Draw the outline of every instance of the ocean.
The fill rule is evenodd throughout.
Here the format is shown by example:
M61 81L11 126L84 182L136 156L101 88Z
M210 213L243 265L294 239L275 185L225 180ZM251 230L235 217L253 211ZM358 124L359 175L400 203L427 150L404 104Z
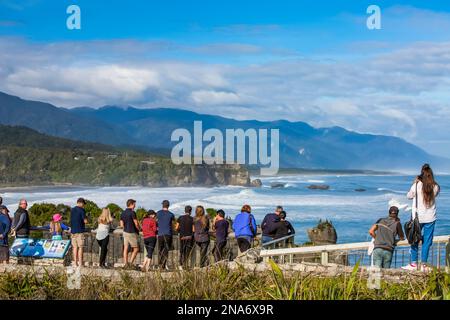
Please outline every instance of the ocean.
M262 221L265 214L274 210L275 206L282 205L287 213L287 218L296 228L296 243L308 242L307 229L315 226L321 218L331 220L336 228L338 236L338 243L369 241L368 230L377 219L386 216L390 205L395 204L401 206L400 216L402 224L409 219L412 202L405 197L412 183L414 176L393 175L286 175L274 177L252 177L261 179L264 185L260 188L249 188L230 186L209 188L197 187L162 188L124 187L40 187L0 190L0 194L11 211L15 210L20 197L26 198L30 205L43 202L64 203L73 206L77 198L81 196L96 202L101 207L113 202L123 207L128 198L136 198L138 207L149 209L159 209L164 198L171 201L171 209L177 216L181 214L185 205L202 205L206 208L222 209L233 219L243 204L250 204L258 224ZM437 200L438 214L435 235L443 235L450 234L450 176L442 176L435 177L441 186L441 193ZM311 190L306 187L312 184L326 184L330 186L330 190ZM285 183L285 188L271 188L271 183ZM365 192L356 192L355 189L365 189Z

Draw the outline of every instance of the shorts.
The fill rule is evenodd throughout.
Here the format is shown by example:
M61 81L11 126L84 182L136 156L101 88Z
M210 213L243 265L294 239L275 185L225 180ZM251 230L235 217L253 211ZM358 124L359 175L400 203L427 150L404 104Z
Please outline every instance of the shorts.
M72 234L71 239L71 243L74 248L80 248L84 247L85 237L83 233L75 233L77 234Z
M131 233L123 232L124 246L127 247L128 247L129 244L132 248L134 248L138 247L138 235L135 233Z

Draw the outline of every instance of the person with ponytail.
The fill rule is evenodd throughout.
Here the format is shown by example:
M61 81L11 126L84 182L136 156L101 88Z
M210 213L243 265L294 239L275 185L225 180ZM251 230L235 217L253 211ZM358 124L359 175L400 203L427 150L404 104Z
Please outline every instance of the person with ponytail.
M70 228L62 222L62 220L63 216L59 213L57 213L53 215L52 220L47 228L50 232L52 236L52 240L62 240L63 238L63 231L70 231Z
M440 191L440 186L435 180L433 172L429 164L424 164L421 171L421 175L417 176L407 195L408 199L413 200L412 213L412 219L417 214L421 228L422 234L422 245L421 258L422 264L428 263L429 250L433 242L433 238L436 219L437 221L436 210L436 199ZM418 243L411 245L411 263L408 265L402 268L406 270L417 270L418 262Z
M200 247L200 261L201 267L206 267L208 263L208 250L210 242L209 230L210 228L210 222L205 210L203 206L197 206L195 211L194 226L194 239L198 247Z

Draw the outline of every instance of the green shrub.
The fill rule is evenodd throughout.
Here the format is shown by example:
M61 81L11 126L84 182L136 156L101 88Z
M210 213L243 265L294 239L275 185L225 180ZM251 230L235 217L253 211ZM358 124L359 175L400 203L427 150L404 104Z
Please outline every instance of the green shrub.
M215 209L211 208L207 208L206 211L208 215L211 219L212 220L216 217L217 213L217 211Z
M97 206L97 204L90 200L84 199L86 200L86 204L84 208L86 212L86 214L88 218L88 225L92 226L96 224L97 222L98 217L101 215L102 209Z
M141 220L145 217L144 216L147 212L148 211L144 208L139 208L136 210L136 214L138 221L143 221Z
M41 204L34 203L29 209L30 222L32 226L42 226L47 224L52 220L52 216L56 213L58 212L57 208L58 207L53 204L45 203L39 203Z

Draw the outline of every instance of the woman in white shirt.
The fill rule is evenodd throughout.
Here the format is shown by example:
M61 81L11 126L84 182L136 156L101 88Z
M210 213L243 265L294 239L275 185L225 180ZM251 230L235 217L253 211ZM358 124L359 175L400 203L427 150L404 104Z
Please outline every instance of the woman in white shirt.
M433 242L435 223L437 219L436 214L436 197L439 195L440 187L437 183L434 178L433 172L429 164L425 164L422 168L421 175L416 178L407 195L408 199L413 199L412 214L412 218L414 218L417 211L417 213L422 233L422 246L421 259L422 263L427 263L428 260L429 250ZM418 244L415 244L411 246L411 264L402 268L409 270L417 270L418 254Z
M99 264L101 268L106 268L106 261L109 239L109 234L112 228L111 224L112 222L112 217L109 208L103 208L102 212L98 219L98 226L96 234L96 238L100 248L100 262Z

